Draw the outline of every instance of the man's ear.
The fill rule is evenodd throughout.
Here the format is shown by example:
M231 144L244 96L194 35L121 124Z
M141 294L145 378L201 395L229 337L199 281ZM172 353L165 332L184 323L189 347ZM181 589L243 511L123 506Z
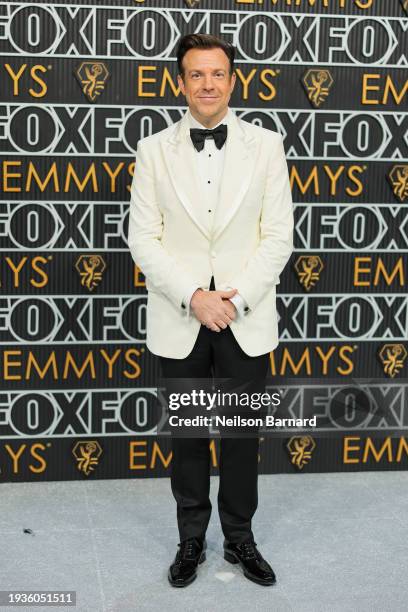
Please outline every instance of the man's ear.
M231 76L232 87L231 88L231 94L235 86L236 80L236 73L234 70Z
M178 84L180 89L183 94L184 95L185 95L185 91L183 78L182 78L180 74L178 74L177 77Z

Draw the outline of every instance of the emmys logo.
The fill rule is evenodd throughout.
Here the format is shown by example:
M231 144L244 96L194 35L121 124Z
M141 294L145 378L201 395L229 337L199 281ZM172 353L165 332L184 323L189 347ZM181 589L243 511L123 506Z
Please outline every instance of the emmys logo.
M76 262L75 267L81 278L81 285L87 287L90 292L98 285L102 278L102 275L106 268L106 265L102 257L98 255L81 255Z
M319 107L325 100L328 97L329 91L333 83L333 79L329 71L325 69L311 69L307 71L302 80L303 85L307 94L309 100L314 107Z
M394 194L399 201L404 202L408 197L408 164L402 165L395 165L389 173L388 178L392 188Z
M193 8L198 5L200 0L185 0L185 3L189 8Z
M83 92L90 102L94 102L104 89L109 73L104 63L100 62L82 62L79 68L75 71L75 75L81 86Z
M383 364L384 373L393 378L396 376L403 367L407 356L407 352L405 348L402 344L385 344L379 352L379 356Z
M78 470L87 476L94 470L96 465L98 465L100 457L102 453L102 449L98 442L94 441L83 441L76 443L72 451L73 454L77 462L77 466Z
M324 267L322 261L319 256L310 255L312 256L300 256L297 260L294 267L298 275L299 283L308 291L310 291L320 279L320 275Z
M291 457L291 463L295 466L300 470L311 460L312 452L314 451L316 444L311 436L292 436L287 444L287 448L289 453Z
M408 0L401 0L401 1L402 6L404 10L408 15Z

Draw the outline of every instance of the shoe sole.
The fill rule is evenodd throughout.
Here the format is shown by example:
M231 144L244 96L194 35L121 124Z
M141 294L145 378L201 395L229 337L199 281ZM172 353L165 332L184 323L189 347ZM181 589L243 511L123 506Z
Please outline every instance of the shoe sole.
M237 556L233 553L224 551L224 559L228 561L229 563L234 564L239 564L243 571L244 576L248 579L260 585L265 586L272 586L276 583L276 579L270 582L266 582L259 579L248 573L246 569L242 563Z
M172 582L172 581L169 574L168 575L168 580L171 586L175 587L176 588L183 588L187 586L193 582L197 577L197 573L195 573L187 580L183 583L176 583ZM203 552L200 557L198 564L202 564L206 559L206 554L207 553Z

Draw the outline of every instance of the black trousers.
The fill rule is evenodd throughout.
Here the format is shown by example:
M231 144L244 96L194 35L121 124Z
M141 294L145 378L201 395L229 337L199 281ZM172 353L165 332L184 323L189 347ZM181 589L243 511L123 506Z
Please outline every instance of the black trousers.
M225 538L230 542L239 543L252 536L251 522L258 504L258 467L259 435L255 433L249 437L223 437L221 432L220 443L218 509L221 525ZM171 486L174 497L177 503L177 521L181 541L193 537L204 538L209 521L212 508L209 497L210 487L210 451L208 438L178 437L172 436ZM269 360L269 353L260 356L252 357L243 352L234 337L229 326L219 332L214 332L202 325L192 352L184 359L159 358L164 378L216 378L231 377L249 380L253 379L265 381ZM214 290L214 283L212 278L210 288Z

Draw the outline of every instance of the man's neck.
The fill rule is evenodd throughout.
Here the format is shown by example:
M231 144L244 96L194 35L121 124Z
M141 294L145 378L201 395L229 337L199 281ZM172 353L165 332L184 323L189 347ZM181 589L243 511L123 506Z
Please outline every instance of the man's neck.
M217 125L221 121L225 118L228 112L228 106L223 113L219 113L217 116L209 117L205 117L197 116L190 108L190 112L196 121L197 121L207 129L211 129Z

